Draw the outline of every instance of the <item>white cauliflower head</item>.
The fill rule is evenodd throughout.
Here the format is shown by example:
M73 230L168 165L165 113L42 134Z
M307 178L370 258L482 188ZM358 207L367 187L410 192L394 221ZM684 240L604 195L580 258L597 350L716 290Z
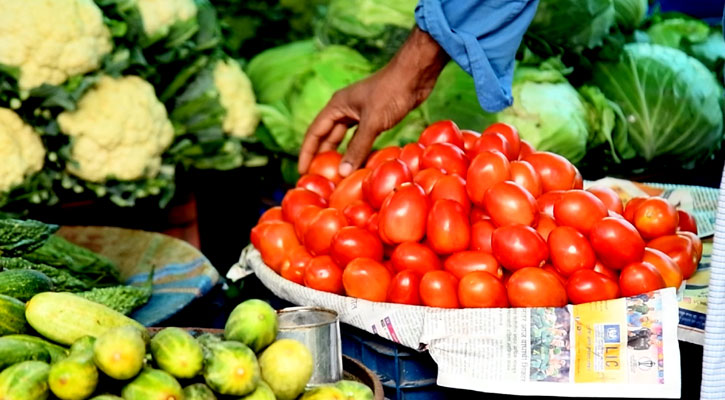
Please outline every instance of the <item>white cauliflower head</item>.
M167 35L170 29L175 23L185 21L195 17L197 13L197 7L193 0L136 0L139 11L143 22L144 32L149 36L154 36L159 35L163 36Z
M260 120L260 114L256 106L256 102L251 82L242 70L238 63L233 60L216 62L213 73L214 84L219 93L219 99L226 112L223 124L223 131L234 137L247 137L253 134Z
M0 193L5 192L22 183L27 176L39 171L44 167L45 149L38 134L13 111L5 108L0 108L0 161Z
M47 83L54 85L63 83L71 76L87 73L98 68L102 58L113 49L108 28L104 25L102 13L92 0L0 0L0 64L19 68L20 74L18 83L21 90L29 90Z
M68 164L68 171L85 180L93 182L103 182L110 178L127 181L157 176L161 165L161 155L173 140L174 131L164 106L157 98L151 84L136 76L114 78L103 76L98 83L81 98L75 111L61 113L58 117L58 122L63 133L72 137L71 163Z

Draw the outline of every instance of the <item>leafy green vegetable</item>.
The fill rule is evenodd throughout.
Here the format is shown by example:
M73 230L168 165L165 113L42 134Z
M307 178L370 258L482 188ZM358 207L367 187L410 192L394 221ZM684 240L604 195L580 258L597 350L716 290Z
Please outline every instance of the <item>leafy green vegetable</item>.
M85 292L75 293L81 297L105 305L123 314L128 315L137 308L147 303L152 295L153 281L153 270L144 284L139 286L117 286L101 288L95 288Z
M648 0L614 0L615 20L619 28L625 31L632 31L636 29L641 25L645 18L648 10Z
M579 89L580 94L585 99L588 110L590 131L587 146L589 148L594 148L601 145L607 145L605 152L618 163L624 159L632 158L636 155L635 151L630 147L626 146L627 136L627 122L621 109L617 104L606 98L599 88L592 86L584 86ZM617 149L622 149L622 153L619 155Z
M647 161L660 157L666 157L677 160L688 167L692 161L706 157L719 147L723 136L723 115L720 103L722 90L711 72L697 60L676 49L655 45L634 43L626 45L622 60L616 63L597 63L594 70L594 82L606 96L620 106L628 122L628 141L615 144L618 151L624 155L631 146L640 157Z
M613 0L540 0L537 11L527 33L536 37L551 46L560 47L568 51L578 53L585 49L590 49L602 45L604 39L609 33L615 22L615 10Z
M15 257L27 254L34 251L44 245L59 227L57 225L47 224L34 220L0 219L0 256L7 257Z
M49 277L53 283L54 290L65 292L76 292L91 289L87 284L71 275L68 271L43 264L37 264L21 258L12 258L0 257L0 268L7 270L21 269L38 271Z

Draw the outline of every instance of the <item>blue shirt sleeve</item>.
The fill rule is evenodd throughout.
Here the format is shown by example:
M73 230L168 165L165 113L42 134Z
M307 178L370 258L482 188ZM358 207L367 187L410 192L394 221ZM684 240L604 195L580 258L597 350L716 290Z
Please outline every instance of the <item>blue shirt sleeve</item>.
M459 65L474 78L478 100L483 109L490 112L499 111L511 105L513 101L511 91L515 55L524 34L535 14L538 0L420 0L415 12L416 21L419 28L432 36L451 57Z

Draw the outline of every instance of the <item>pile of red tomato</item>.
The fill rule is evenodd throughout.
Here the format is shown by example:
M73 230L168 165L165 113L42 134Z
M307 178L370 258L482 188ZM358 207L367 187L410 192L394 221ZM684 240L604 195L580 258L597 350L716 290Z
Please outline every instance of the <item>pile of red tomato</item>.
M365 166L344 179L337 174L341 155L333 150L316 155L309 170L285 196L281 205L265 212L251 232L251 242L260 252L265 263L284 278L313 289L375 301L449 308L468 307L553 307L630 296L667 287L677 287L696 270L703 250L693 217L658 197L630 199L625 207L616 192L603 186L582 190L582 177L574 165L555 153L535 151L511 125L496 123L481 133L460 130L453 121L440 121L426 128L417 143L385 148L370 155Z

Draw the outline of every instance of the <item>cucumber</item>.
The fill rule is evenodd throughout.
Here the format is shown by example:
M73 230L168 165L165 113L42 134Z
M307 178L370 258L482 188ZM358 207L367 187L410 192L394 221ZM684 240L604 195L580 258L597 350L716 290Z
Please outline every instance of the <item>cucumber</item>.
M196 383L188 386L183 389L184 396L184 400L217 400L217 398L212 390L206 385L202 383Z
M20 362L32 360L47 362L50 360L49 353L42 345L4 337L0 337L0 370L18 363Z
M42 292L51 291L53 286L50 278L41 272L32 270L7 270L0 273L0 294L10 296L22 301L27 301L35 295Z
M1 337L4 339L12 339L28 343L41 345L46 349L50 357L50 364L54 363L66 358L68 355L68 350L63 347L49 342L39 337L23 334L16 334L12 335L8 335Z
M0 336L25 333L28 328L25 313L25 304L21 301L9 296L0 295Z
M89 336L85 336L75 341L71 347L71 354L83 353L88 354L89 352L92 356L96 338Z
M170 327L162 330L155 335L151 340L150 345L150 349L154 359L160 368L177 378L193 378L202 370L204 358L201 345L186 331L180 328Z
M89 399L92 400L123 400L123 398L115 395L109 394L102 394Z
M148 368L144 370L137 378L123 388L122 393L123 400L155 400L159 399L168 400L183 400L184 396L182 387L176 379L165 371Z
M143 366L146 353L146 345L139 330L131 325L112 329L97 338L93 347L93 355L95 363L101 371L113 379L122 380L129 379L137 375Z
M110 329L130 325L138 328L144 336L144 340L148 341L149 337L145 327L136 321L105 306L69 293L59 293L45 292L35 296L26 304L25 315L29 323L38 333L51 340L66 345L70 345L83 336L89 336L98 337Z
M254 353L250 348L241 343L233 341L222 341L208 346L209 356L205 361L204 377L206 384L218 393L223 395L242 396L249 394L255 390L261 378L260 366Z
M49 394L47 382L50 368L49 364L41 361L25 361L14 365L4 370L0 374L0 399L7 400L46 400Z
M95 391L99 378L99 374L93 360L93 354L91 350L86 348L81 348L81 350L76 350L67 358L52 365L49 372L48 382L50 389L55 396L62 400L83 400L87 398Z

